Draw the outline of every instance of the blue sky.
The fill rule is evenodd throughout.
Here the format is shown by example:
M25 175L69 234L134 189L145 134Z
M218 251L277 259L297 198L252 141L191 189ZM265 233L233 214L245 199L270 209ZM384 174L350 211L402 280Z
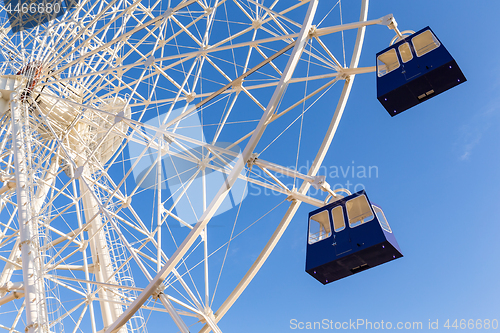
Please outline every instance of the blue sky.
M497 208L500 201L500 154L500 108L499 79L500 67L496 56L497 13L500 9L500 3L493 1L480 1L473 4L469 1L371 1L369 20L393 13L401 30L418 30L429 25L459 64L468 82L399 115L391 119L376 99L375 74L357 75L339 130L324 163L326 167L377 166L378 178L339 177L338 182L363 183L371 200L382 206L405 257L345 279L323 286L304 272L307 214L313 207L302 205L279 244L260 272L220 324L222 330L230 332L292 332L290 321L313 322L325 319L341 322L360 319L376 322L422 322L425 332L429 322L438 320L439 332L453 330L444 328L445 320L465 319L500 320L500 290L498 283L500 246L498 241L500 213ZM376 53L387 46L394 33L381 25L368 28L359 66L374 66ZM321 107L329 108L328 100Z

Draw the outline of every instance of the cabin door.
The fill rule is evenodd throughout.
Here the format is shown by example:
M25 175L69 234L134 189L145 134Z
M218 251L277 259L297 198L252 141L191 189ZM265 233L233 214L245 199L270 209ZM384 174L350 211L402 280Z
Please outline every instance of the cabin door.
M337 206L331 210L334 232L332 247L333 245L337 256L344 254L352 250L350 235L350 231L348 227L347 229L344 217L343 206Z
M412 52L412 46L408 43L403 43L398 47L398 51L401 58L402 64L401 69L402 67L402 72L407 81L408 81L418 76L422 73L420 66L420 62L418 58L414 56L415 52Z

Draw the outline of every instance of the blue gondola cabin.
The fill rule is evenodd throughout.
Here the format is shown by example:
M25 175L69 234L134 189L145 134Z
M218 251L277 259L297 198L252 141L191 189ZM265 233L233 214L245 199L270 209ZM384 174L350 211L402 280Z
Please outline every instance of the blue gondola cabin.
M376 205L371 204L364 190L362 190L309 213L309 224L306 260L306 272L322 283L326 284L393 260L403 256L397 242L381 208Z
M453 58L428 26L385 49L377 54L377 98L392 117L416 105L441 93L466 81L465 77Z

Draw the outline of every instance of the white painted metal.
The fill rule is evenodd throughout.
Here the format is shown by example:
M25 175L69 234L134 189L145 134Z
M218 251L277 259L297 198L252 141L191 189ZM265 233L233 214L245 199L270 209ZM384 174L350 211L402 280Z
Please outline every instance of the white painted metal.
M167 262L162 269L128 308L113 325L108 328L105 332L117 332L157 289L163 281L192 245L215 213L233 185L253 152L265 129L268 121L274 112L290 79L297 64L308 39L308 35L317 6L318 0L311 0L302 28L292 53L278 85L267 108L241 156L225 182L216 195L197 223L173 255Z
M267 259L285 231L299 207L301 202L295 199L290 205L287 211L273 234L251 267L227 299L215 313L216 322L220 320L227 312L255 276ZM354 79L354 74L345 83L342 93L329 127L321 146L311 167L308 173L310 177L316 175L323 161L335 134L341 119ZM356 68L358 64L365 34L365 26L361 24L359 27L354 51L351 62L350 68ZM363 0L360 17L360 22L366 21L368 12L369 0ZM306 194L310 186L310 182L304 182L298 192L302 194ZM206 326L199 332L208 332L208 327Z
M367 21L368 1L364 1L359 22L312 26L318 1L274 1L267 5L255 0L171 1L107 1L81 0L79 7L56 20L49 30L45 25L12 35L7 21L0 39L0 183L0 249L9 255L0 256L0 325L12 331L25 330L20 318L25 316L29 332L53 331L94 332L143 332L154 316L164 323L167 312L178 330L184 333L194 330L221 332L218 323L265 262L302 202L321 207L325 203L307 192L311 185L327 191L328 182L316 175L341 118L355 74L374 72L374 67L357 68L365 26L392 23L392 16ZM210 279L219 268L212 265L214 235L208 226L227 195L242 183L272 191L293 202L261 254L231 294ZM321 96L336 83L346 80L336 110L324 140L310 169L302 173L263 153L257 143L273 144L274 140L263 136L266 128L293 125L287 119L301 105ZM337 53L323 39L324 35L358 28L358 36L350 65L342 65ZM170 197L162 187L171 177L159 167L171 158L193 164L195 170L182 181L182 187ZM201 196L198 203L202 209L193 218L179 213L182 200L189 197L199 180ZM202 127L216 125L213 137L202 140L196 134L183 132L191 117L199 117ZM314 75L292 77L296 66L318 64L323 69ZM313 88L302 96L284 96L287 86L308 83ZM173 221L187 227L181 240L171 228ZM219 23L230 31L225 35L212 27ZM225 177L226 182L214 185L213 174ZM8 106L10 93L16 92L18 101ZM304 22L294 21L294 11L299 11ZM153 113L159 120L154 124L148 120ZM229 136L231 141L221 146L220 140ZM306 48L309 42L323 51ZM212 304L217 290L221 301ZM133 145L140 147L133 155L130 150ZM282 177L295 180L292 187ZM152 161L146 168L140 164L145 160ZM223 303L216 312L211 305ZM14 120L23 119L23 128ZM237 29L230 25L241 20ZM238 130L227 130L236 124ZM242 153L238 145L246 145Z
M23 292L13 291L13 292L5 296L0 298L0 306L5 304L15 299L18 299L24 297L24 293Z
M106 239L106 235L103 229L103 219L98 205L92 193L80 182L80 192L82 196L82 203L86 221L93 221L88 227L89 246L92 257L92 263L98 263L98 267L94 270L97 282L103 282L112 284L116 284L116 280L114 276L113 264L110 255L110 250ZM102 289L99 293L100 300L100 305L104 326L107 327L117 319L123 312L121 306L118 304L120 300L117 296L110 291ZM83 177L91 177L88 169L84 169Z
M38 332L43 332L48 330L48 319L46 311L45 298L45 291L42 273L42 265L39 248L39 239L37 222L37 218L33 205L34 195L33 172L30 161L32 157L31 145L33 144L30 138L31 134L27 112L28 107L26 103L20 102L18 96L12 93L11 97L12 125L13 129L12 133L15 158L16 191L17 195L18 215L20 230L20 241L24 287L24 294L27 300L26 305L26 314L27 324L25 329L27 333Z

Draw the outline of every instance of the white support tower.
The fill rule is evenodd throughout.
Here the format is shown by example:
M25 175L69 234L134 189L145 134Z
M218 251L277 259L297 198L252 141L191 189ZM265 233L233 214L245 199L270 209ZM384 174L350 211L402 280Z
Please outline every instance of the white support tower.
M35 194L36 188L35 177L37 157L34 151L34 140L32 140L32 131L29 120L29 105L18 95L11 96L12 128L17 203L18 209L19 237L19 246L21 250L22 267L27 321L26 332L30 333L37 332L47 332L49 323L47 314L45 296L45 286L43 278L43 258L39 242L39 225L38 221L41 217L35 203Z

